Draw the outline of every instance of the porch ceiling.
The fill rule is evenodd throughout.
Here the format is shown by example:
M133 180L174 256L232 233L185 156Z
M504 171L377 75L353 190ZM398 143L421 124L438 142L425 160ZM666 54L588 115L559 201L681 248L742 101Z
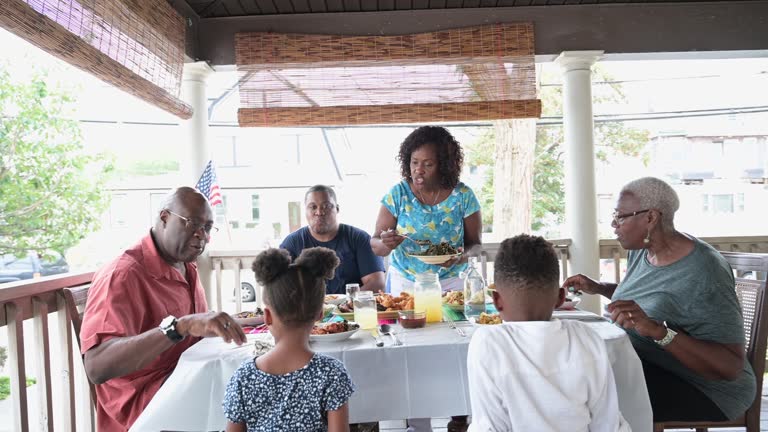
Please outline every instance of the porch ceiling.
M587 5L602 4L655 3L669 3L669 0L185 0L200 18L291 14L363 12L378 12L412 10L470 9L483 8L539 6ZM698 0L677 0L676 3L712 3L712 1Z
M692 52L704 58L710 52L722 53L732 51L768 52L768 0L702 1L698 0L349 0L167 0L182 15L188 19L186 52L190 58L207 61L214 66L235 64L234 43L236 33L249 32L386 36L412 34L499 23L530 22L535 25L535 53L540 61L552 59L562 51L575 50L603 50L608 57L617 55L650 58L670 58L659 53Z

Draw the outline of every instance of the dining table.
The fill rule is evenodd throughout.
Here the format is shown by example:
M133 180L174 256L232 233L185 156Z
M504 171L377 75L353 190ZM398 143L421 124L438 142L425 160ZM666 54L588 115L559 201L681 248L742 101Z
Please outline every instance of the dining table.
M427 324L425 328L405 329L396 324L392 326L403 345L396 345L391 337L384 337L384 347L378 347L370 331L360 330L344 341L310 343L314 351L333 357L343 362L357 389L349 401L350 423L372 422L386 420L471 415L467 373L467 353L472 334L480 325L464 321ZM175 369L133 425L130 431L208 431L223 430L227 424L222 405L226 387L234 371L244 362L254 359L254 346L269 346L271 334L248 335L247 343L241 346L226 343L220 338L203 339L183 353ZM605 341L616 384L620 410L634 431L652 431L652 413L641 363L625 332L604 318L586 311L555 311L553 319L576 319L584 322Z

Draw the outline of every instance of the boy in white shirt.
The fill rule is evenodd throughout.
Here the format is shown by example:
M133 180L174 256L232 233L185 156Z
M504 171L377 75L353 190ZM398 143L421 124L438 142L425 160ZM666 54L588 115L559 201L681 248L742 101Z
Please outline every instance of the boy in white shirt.
M503 321L502 325L487 325L476 330L469 346L468 361L469 387L472 410L471 431L512 431L531 432L564 431L623 432L631 430L619 411L613 372L604 342L599 335L579 321L551 320L553 310L564 302L565 292L559 285L559 266L554 248L544 238L520 235L502 242L494 263L495 291L492 299Z

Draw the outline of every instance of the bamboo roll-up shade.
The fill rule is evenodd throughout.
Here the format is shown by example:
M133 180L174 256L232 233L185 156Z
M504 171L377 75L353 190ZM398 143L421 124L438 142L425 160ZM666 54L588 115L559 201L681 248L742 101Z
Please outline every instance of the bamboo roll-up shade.
M365 66L371 62L386 61L388 65L433 64L437 60L445 64L466 63L470 62L493 63L504 59L534 54L533 23L512 23L462 28L418 34L390 36L352 36L272 33L258 32L236 34L236 62L239 67L270 69L340 66Z
M458 122L470 119L493 119L510 118L509 113L514 113L517 118L540 117L541 107L541 100L526 100L524 101L507 101L419 104L395 104L379 106L345 106L293 108L240 109L238 113L239 124L255 127L321 126L329 125L388 124L451 122Z
M107 82L183 119L189 119L193 113L191 107L179 99L184 58L185 28L183 20L166 1L145 0L3 0L0 10L0 26L23 38L47 52Z
M533 25L529 23L511 23L399 36L347 36L258 33L241 33L236 35L236 63L241 76L239 87L241 105L238 114L240 126L277 126L334 125L443 122L539 117L541 105L536 96L533 36Z

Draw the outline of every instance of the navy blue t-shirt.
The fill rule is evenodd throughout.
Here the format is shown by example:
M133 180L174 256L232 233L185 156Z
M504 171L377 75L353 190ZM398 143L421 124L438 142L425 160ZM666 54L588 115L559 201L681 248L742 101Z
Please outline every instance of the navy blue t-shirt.
M344 224L340 224L337 236L328 242L322 242L313 238L308 227L304 227L290 234L285 238L280 247L289 251L293 259L296 259L303 249L315 247L324 247L334 250L341 261L332 280L328 281L326 289L326 294L344 294L346 283L357 283L362 285L362 277L375 272L385 272L382 258L374 254L370 245L370 235L363 230Z

